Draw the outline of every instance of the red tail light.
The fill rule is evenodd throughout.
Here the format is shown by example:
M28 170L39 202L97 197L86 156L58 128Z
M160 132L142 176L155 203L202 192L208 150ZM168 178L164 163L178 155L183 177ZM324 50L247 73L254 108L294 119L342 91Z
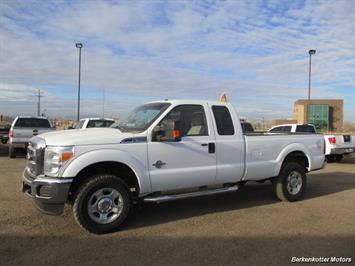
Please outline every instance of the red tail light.
M328 139L330 144L335 144L336 142L336 138L334 137L329 137Z
M9 138L13 138L14 137L14 133L13 130L10 130L9 133Z

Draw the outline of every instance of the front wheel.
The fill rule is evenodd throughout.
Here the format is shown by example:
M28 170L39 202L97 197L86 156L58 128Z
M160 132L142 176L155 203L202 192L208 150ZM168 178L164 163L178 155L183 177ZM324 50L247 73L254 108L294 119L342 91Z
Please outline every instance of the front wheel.
M305 172L305 168L296 162L289 162L284 165L278 177L276 177L273 183L275 193L278 198L283 201L287 201L291 202L299 200L303 195L305 191L306 187L307 180Z
M131 201L127 185L118 177L111 175L99 175L94 177L82 185L74 201L73 208L74 217L78 224L86 230L92 233L99 234L111 232L119 227L126 219L131 206Z

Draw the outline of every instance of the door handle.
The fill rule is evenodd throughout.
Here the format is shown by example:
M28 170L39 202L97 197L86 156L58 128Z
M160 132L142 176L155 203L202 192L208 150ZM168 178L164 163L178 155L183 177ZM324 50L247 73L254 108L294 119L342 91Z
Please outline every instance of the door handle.
M209 143L208 144L208 152L211 153L215 153L215 143L211 142Z
M201 146L208 146L208 144L206 143L202 143Z
M151 165L154 166L157 168L160 168L165 165L167 164L165 163L160 160L159 160L157 161L153 164Z

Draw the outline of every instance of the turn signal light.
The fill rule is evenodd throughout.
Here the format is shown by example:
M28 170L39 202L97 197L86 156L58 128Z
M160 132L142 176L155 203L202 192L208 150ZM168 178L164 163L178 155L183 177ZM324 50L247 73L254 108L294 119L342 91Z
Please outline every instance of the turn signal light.
M336 142L336 138L334 137L329 137L328 139L330 144L335 144Z

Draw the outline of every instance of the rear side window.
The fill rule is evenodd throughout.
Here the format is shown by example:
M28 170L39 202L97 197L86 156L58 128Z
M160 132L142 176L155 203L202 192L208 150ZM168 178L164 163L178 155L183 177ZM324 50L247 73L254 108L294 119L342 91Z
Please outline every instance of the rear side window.
M296 132L314 133L316 133L316 132L313 126L307 125L298 125L296 129Z
M274 133L278 133L282 132L282 128L284 127L277 127L272 129L268 132Z
M291 128L293 127L290 126L282 126L274 128L269 131L271 133L289 133L291 132Z
M217 131L219 135L234 135L234 127L232 119L229 111L227 107L223 106L213 106L212 109L213 113L216 123L217 127Z
M115 121L105 120L90 120L87 126L87 128L107 127L111 126L114 122Z
M81 120L76 124L75 129L81 129L83 126L85 122L85 120Z
M34 128L32 127L39 128L51 128L51 126L48 120L39 118L18 118L18 119L15 124L15 127L25 127Z
M286 133L292 132L291 131L292 127L290 126L284 126L283 128L283 132Z
M250 123L246 122L242 122L241 124L243 133L253 133L254 131L253 127Z

